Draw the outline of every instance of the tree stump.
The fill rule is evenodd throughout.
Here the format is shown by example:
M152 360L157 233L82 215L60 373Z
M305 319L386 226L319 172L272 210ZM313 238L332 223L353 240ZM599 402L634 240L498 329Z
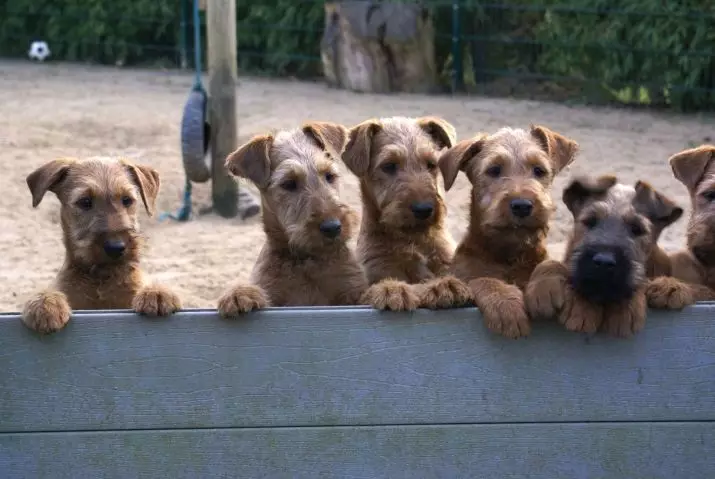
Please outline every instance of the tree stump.
M354 0L350 1L329 1L325 3L325 28L321 44L321 54L325 78L329 85L354 91L379 93L400 92L425 93L433 90L436 82L436 74L434 44L434 29L429 11L419 3L383 3L376 1Z

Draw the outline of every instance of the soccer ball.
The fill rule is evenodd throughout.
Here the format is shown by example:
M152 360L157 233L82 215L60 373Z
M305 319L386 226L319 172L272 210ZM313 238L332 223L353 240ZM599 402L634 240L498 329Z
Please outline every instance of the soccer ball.
M46 42L42 41L33 41L28 52L28 55L31 60L36 60L41 62L45 60L51 53L49 48Z

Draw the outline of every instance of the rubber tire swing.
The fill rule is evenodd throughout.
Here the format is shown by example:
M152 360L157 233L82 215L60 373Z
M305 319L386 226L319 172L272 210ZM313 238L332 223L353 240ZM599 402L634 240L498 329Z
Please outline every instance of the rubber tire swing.
M200 22L198 0L193 0L193 7L195 77L193 86L183 110L181 125L181 147L184 169L188 180L195 183L203 183L211 179L211 172L206 157L210 142L210 126L207 120L207 113L208 95L202 84L201 77L201 27Z

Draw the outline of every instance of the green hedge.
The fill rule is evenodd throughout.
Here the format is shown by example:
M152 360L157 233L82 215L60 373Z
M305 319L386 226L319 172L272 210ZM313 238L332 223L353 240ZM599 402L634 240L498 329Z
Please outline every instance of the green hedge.
M459 28L462 39L460 54L463 61L466 84L488 82L508 75L520 80L550 78L562 84L579 84L573 91L590 99L665 105L681 109L715 108L715 3L710 0L634 0L627 2L614 0L548 0L462 0ZM49 42L54 59L112 64L178 64L183 32L191 56L192 35L189 3L184 0L67 0L41 3L34 0L5 1L5 11L0 10L0 56L24 56L31 41L40 38ZM239 59L240 71L261 72L274 75L320 76L319 44L323 25L323 0L237 0ZM444 83L449 86L454 60L452 2L445 0L426 0L432 8L437 33L436 49ZM187 10L189 24L181 31L182 4Z

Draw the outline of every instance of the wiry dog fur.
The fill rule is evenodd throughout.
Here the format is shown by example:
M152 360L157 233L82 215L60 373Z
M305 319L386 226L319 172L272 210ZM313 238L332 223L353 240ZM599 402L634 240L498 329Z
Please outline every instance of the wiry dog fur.
M346 305L357 304L368 285L364 273L347 243L353 232L356 215L339 197L339 181L338 162L347 140L347 129L341 125L313 121L299 128L270 135L257 136L231 154L226 161L226 166L234 175L251 180L261 192L263 219L266 242L257 260L252 273L252 284L239 284L228 290L219 300L218 311L224 317L231 317L266 306L333 305Z
M524 304L522 291L535 267L547 257L545 240L553 207L550 192L554 177L575 159L578 149L577 143L542 126L532 126L529 130L504 128L491 135L478 135L471 139L462 141L445 153L440 162L446 189L451 187L459 171L463 171L473 185L468 232L456 250L451 271L459 279L468 282L473 298L490 330L510 338L516 338L530 334L530 324Z
M348 168L359 178L363 205L362 223L357 243L357 255L365 269L370 287L361 301L380 309L411 310L420 306L433 308L448 307L468 303L469 297L467 286L447 275L454 250L454 243L445 225L446 208L440 183L438 163L441 150L452 146L455 140L455 129L445 120L434 117L408 118L402 116L368 120L352 128L343 159Z
M526 291L527 306L532 317L547 318L557 317L567 330L591 333L603 330L614 336L627 337L641 330L645 323L646 313L646 299L645 292L648 282L649 265L656 250L657 240L664 229L679 219L683 212L682 208L644 182L638 181L634 187L617 183L616 176L607 175L595 178L589 177L576 178L564 191L563 200L574 216L573 232L569 240L563 263L551 260L540 264L535 270Z
M674 176L687 187L691 198L691 213L687 230L687 248L667 256L662 253L669 261L669 271L650 282L647 292L649 306L656 308L679 309L698 301L715 300L715 160L715 145L702 145L696 148L687 149L672 156L669 161Z
M155 200L159 192L160 182L158 174L153 168L135 164L127 160L102 158L85 160L59 159L48 163L31 173L26 180L31 192L33 208L38 206L48 190L55 193L61 202L61 221L65 251L65 261L52 287L27 302L23 312L23 321L30 328L43 334L60 330L69 320L72 309L133 309L138 313L153 316L166 316L180 309L180 300L176 295L161 286L149 284L140 267L142 240L139 229L138 214L141 201L149 214L153 214Z

